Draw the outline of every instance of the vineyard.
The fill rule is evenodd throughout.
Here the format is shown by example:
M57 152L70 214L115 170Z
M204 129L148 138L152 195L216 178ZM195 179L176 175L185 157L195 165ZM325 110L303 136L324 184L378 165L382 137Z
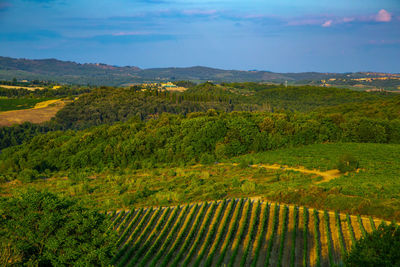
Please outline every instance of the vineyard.
M153 208L142 208L129 211L115 211L109 214L112 218L112 226L119 234L118 244L119 249L112 261L117 266L332 266L339 265L343 256L352 246L356 240L360 238L368 232L374 231L381 222L373 219L305 208L301 207L281 205L243 199L237 199L173 207Z

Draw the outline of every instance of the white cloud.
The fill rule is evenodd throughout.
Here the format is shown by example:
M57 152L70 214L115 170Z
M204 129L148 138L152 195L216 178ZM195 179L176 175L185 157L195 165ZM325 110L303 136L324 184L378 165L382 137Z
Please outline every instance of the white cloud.
M392 20L392 16L389 12L384 9L381 9L376 16L375 20L378 22L390 22Z

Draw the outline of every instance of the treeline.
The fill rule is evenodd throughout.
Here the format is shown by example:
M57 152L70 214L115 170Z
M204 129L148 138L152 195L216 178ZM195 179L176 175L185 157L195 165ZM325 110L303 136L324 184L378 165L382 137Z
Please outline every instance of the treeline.
M334 88L310 86L290 86L286 87L282 85L274 85L251 83L235 83L224 85L241 90L248 90L251 94L247 97L247 101L260 105L267 103L271 110L271 111L283 109L284 110L289 110L307 112L320 107L332 106L349 103L359 103L361 102L388 99L395 95L377 94L373 94L365 92L360 92L347 89Z
M57 122L67 128L81 129L96 125L113 123L117 121L126 121L133 117L137 117L144 120L156 117L163 113L185 114L213 109L226 112L237 111L267 111L274 112L286 110L306 112L320 107L331 106L346 103L356 103L374 100L388 99L392 96L379 95L342 89L306 86L296 87L289 87L252 83L241 83L216 85L208 82L192 87L183 93L154 90L148 90L142 91L140 87L123 88L103 87L94 90L89 94L82 96L76 101L68 105L56 115Z
M199 93L193 92L181 93L157 90L146 90L142 91L139 87L123 88L103 87L94 90L89 94L83 95L77 100L69 104L57 113L56 118L56 122L68 129L82 129L97 125L106 124L111 124L118 121L126 121L132 118L138 118L141 120L147 120L158 116L163 113L181 114L185 115L192 112L206 111L210 109L214 109L219 111L230 112L236 110L256 110L258 107L254 105L236 102L233 102L229 95L225 94Z
M20 89L4 88L0 86L0 96L11 98L46 98L61 97L74 96L90 92L91 89L88 87L68 87L64 86L60 88L56 89L51 89L47 88L41 89L30 90L22 88Z
M355 142L400 143L400 120L377 120L363 117L347 119L337 114L329 115L318 115L283 113L261 113L239 112L226 113L210 110L205 113L193 113L184 117L180 115L163 114L160 118L145 122L137 120L111 125L103 125L80 131L55 131L37 136L23 145L11 147L3 150L0 156L0 171L3 180L22 179L30 179L60 171L74 171L84 169L99 172L109 168L149 168L165 164L172 165L190 164L198 162L208 163L246 153L255 152L287 147L327 142Z
M55 123L52 121L47 123L39 124L34 124L29 122L25 122L21 124L13 126L7 127L0 127L0 150L8 147L13 146L19 145L26 141L31 140L34 136L52 131L59 130L63 130L62 126Z
M336 106L328 107L323 107L316 110L316 112L323 113L339 113L348 118L355 117L364 117L380 119L386 119L391 120L400 118L400 95L398 95L389 99L374 101L370 101L358 103L346 104Z
M119 121L128 121L132 119L138 119L144 121L158 117L164 113L168 113L185 115L194 112L205 112L210 109L223 112L242 111L265 111L277 113L289 111L293 112L315 110L319 113L346 113L349 118L353 116L388 119L400 118L399 109L399 98L391 95L379 95L342 89L315 87L310 86L294 87L289 87L256 83L234 83L217 85L207 82L199 85L193 85L185 92L172 92L156 90L144 90L139 86L128 88L103 87L91 89L87 87L73 88L62 88L55 90L42 90L30 91L23 89L0 89L0 94L16 97L20 94L25 97L48 95L63 97L70 94L80 94L90 91L89 93L81 95L78 99L64 107L56 116L55 120L44 126L27 124L22 127L28 133L24 135L19 126L2 128L0 132L0 149L29 140L38 133L60 129L82 129L103 124L112 124ZM349 103L339 106L335 105Z

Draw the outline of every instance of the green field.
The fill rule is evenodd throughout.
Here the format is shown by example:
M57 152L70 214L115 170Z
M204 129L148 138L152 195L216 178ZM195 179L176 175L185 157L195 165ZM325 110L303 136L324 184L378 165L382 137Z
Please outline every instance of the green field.
M288 188L288 192L283 192L278 199L275 192L270 194L273 199L303 205L311 205L317 208L327 208L333 210L344 210L353 213L374 215L391 219L395 218L399 220L400 214L400 182L398 178L400 173L400 145L394 144L371 144L339 143L337 144L319 144L295 148L278 150L256 154L245 155L234 160L238 162L244 160L251 161L255 163L277 163L292 166L303 166L307 168L325 170L334 169L341 155L349 153L358 159L360 166L359 172L352 172L326 183L300 190Z
M0 98L0 112L2 111L19 110L33 108L37 103L49 100L49 98Z
M97 174L81 172L77 174L60 173L56 178L35 181L31 183L3 184L1 188L5 195L14 194L29 187L54 191L64 195L78 197L90 205L94 205L104 209L127 208L131 206L166 205L174 205L199 201L209 201L220 199L258 196L266 200L303 205L320 209L337 210L354 214L369 215L390 220L400 220L400 182L398 178L400 171L400 145L390 144L375 144L340 143L336 144L319 144L246 155L226 161L222 164L198 165L182 167L171 167L150 169L110 171ZM346 153L350 153L358 159L360 166L360 171L348 173L328 182L320 183L321 178L315 175L282 169L274 170L246 166L252 163L275 163L291 166L303 166L309 169L327 170L335 169L339 158ZM243 163L235 166L231 162Z

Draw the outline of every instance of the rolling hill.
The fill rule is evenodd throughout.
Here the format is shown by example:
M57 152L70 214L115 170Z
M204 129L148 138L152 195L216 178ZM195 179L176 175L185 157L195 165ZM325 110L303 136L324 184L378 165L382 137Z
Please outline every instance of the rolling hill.
M118 266L301 266L335 266L343 264L342 259L358 239L375 230L381 221L369 217L352 216L335 212L321 211L304 207L281 205L246 199L232 199L223 201L207 202L173 207L143 208L109 213L113 220L112 227L119 232L119 250L112 260Z
M189 80L199 82L209 81L220 82L241 82L246 81L283 83L287 81L291 84L309 84L326 85L324 81L333 81L335 86L353 86L358 85L362 82L356 79L365 77L372 78L394 78L391 80L379 80L379 87L386 88L385 83L392 89L396 89L400 84L400 79L399 75L393 74L371 73L321 73L315 72L293 73L275 73L267 71L261 71L253 70L249 71L233 70L226 70L199 66L180 68L171 67L169 68L156 68L142 69L137 67L127 66L121 67L98 63L96 64L87 63L83 64L69 61L63 61L55 59L42 59L38 60L20 59L0 56L0 80L10 80L14 78L32 80L36 79L41 80L51 80L63 83L83 84L120 86L120 85L133 83ZM366 88L374 88L374 84L365 84Z

